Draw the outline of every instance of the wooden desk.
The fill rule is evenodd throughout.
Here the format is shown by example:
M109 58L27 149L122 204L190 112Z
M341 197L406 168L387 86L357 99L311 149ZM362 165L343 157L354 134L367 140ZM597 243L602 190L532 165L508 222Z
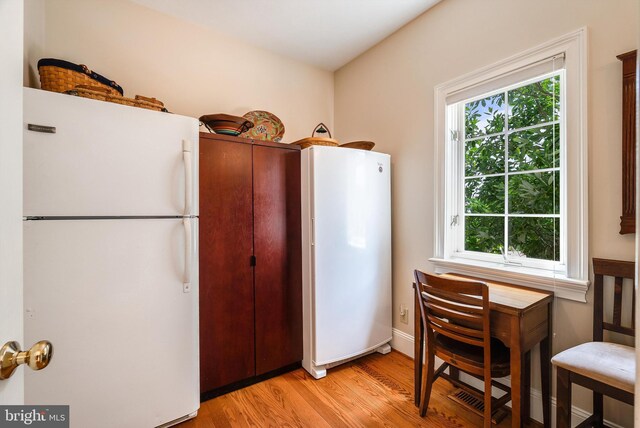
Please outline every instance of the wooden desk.
M550 391L551 385L550 356L551 320L553 293L504 283L479 279L456 274L444 274L444 276L460 279L473 279L485 282L489 288L491 335L504 343L510 350L512 402L512 427L522 427L529 418L530 408L530 350L540 342L541 385L542 389L544 426L551 426L550 413ZM424 349L424 332L417 295L414 294L415 309L414 328L416 338L414 347L415 387L415 403L418 407L421 390L422 360Z

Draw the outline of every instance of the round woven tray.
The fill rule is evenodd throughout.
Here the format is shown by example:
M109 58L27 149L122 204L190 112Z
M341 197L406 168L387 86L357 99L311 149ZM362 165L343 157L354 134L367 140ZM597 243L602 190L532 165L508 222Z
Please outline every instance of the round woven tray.
M340 147L344 148L348 148L364 150L371 150L375 145L376 144L370 141L353 141L355 142L351 142L340 145Z
M321 146L337 146L340 144L337 140L330 138L308 137L291 143L289 144L297 145L304 149L308 147L316 145Z
M79 85L73 89L64 92L68 94L96 100L105 101L129 106L142 108L159 111L167 111L162 102L154 98L150 98L138 95L135 96L135 99L127 98L111 91L107 88L89 85Z

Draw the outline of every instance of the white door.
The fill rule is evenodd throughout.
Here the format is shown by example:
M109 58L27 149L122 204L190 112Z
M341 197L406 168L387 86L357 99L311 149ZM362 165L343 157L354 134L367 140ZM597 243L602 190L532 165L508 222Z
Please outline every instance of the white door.
M194 413L199 407L197 253L197 218L184 219L131 219L43 220L24 222L24 265L25 339L29 342L46 338L54 344L55 355L48 367L40 372L28 372L25 376L25 404L70 404L71 427L103 427L140 428L157 426ZM185 267L190 262L192 290L184 291ZM191 232L192 254L185 258L185 237ZM184 221L191 223L185 228Z
M315 331L316 343L314 359L316 365L322 365L348 358L378 347L391 340L391 223L390 190L390 157L386 154L360 150L328 147L313 147L313 201L315 269L314 295L315 299Z
M0 346L8 341L17 341L24 346L23 335L22 292L22 110L23 0L0 0L0 26L2 33L0 40L0 113L1 122L0 129ZM24 387L23 380L24 368L18 368L11 378L0 381L0 404L23 404Z
M170 216L197 215L198 146L198 121L193 118L33 89L24 88L24 120L26 128L24 138L24 216L67 216L80 217L107 216ZM29 124L55 128L55 133L38 132L43 128L29 128Z

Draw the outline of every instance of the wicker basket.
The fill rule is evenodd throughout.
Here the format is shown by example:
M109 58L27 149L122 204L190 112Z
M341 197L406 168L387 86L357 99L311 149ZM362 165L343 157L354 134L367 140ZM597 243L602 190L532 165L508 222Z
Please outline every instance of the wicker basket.
M71 90L65 91L65 93L91 99L110 102L136 107L159 111L167 111L162 102L154 98L150 98L136 95L134 99L123 97L118 94L114 94L107 88L90 85L79 85Z
M300 146L302 149L315 145L320 146L337 146L340 144L337 140L330 138L308 137L289 144Z
M345 148L350 148L355 149L366 150L370 151L375 145L376 144L370 141L352 141L354 142L344 143L346 144L341 144L340 147Z
M38 61L38 69L40 77L41 88L45 90L56 92L64 92L75 89L79 85L89 85L107 90L109 93L123 95L124 91L117 83L102 76L92 71L84 65L78 65L67 61L49 58L45 58Z

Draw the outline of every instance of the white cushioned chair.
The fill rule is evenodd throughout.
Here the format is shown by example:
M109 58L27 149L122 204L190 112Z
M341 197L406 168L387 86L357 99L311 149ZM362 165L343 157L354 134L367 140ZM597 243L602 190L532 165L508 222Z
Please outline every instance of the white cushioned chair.
M630 327L622 325L623 279L631 279L630 284L633 290L633 281L635 274L635 266L633 262L599 259L593 258L594 278L594 303L593 342L585 343L566 350L554 356L551 361L557 369L557 411L556 428L571 427L571 388L574 383L593 390L593 414L578 426L583 427L588 426L603 427L603 394L632 405L634 401L635 375L635 348L617 343L603 342L603 331L607 330L635 337L635 291L633 296L631 323ZM614 277L613 313L612 322L604 322L604 276Z

